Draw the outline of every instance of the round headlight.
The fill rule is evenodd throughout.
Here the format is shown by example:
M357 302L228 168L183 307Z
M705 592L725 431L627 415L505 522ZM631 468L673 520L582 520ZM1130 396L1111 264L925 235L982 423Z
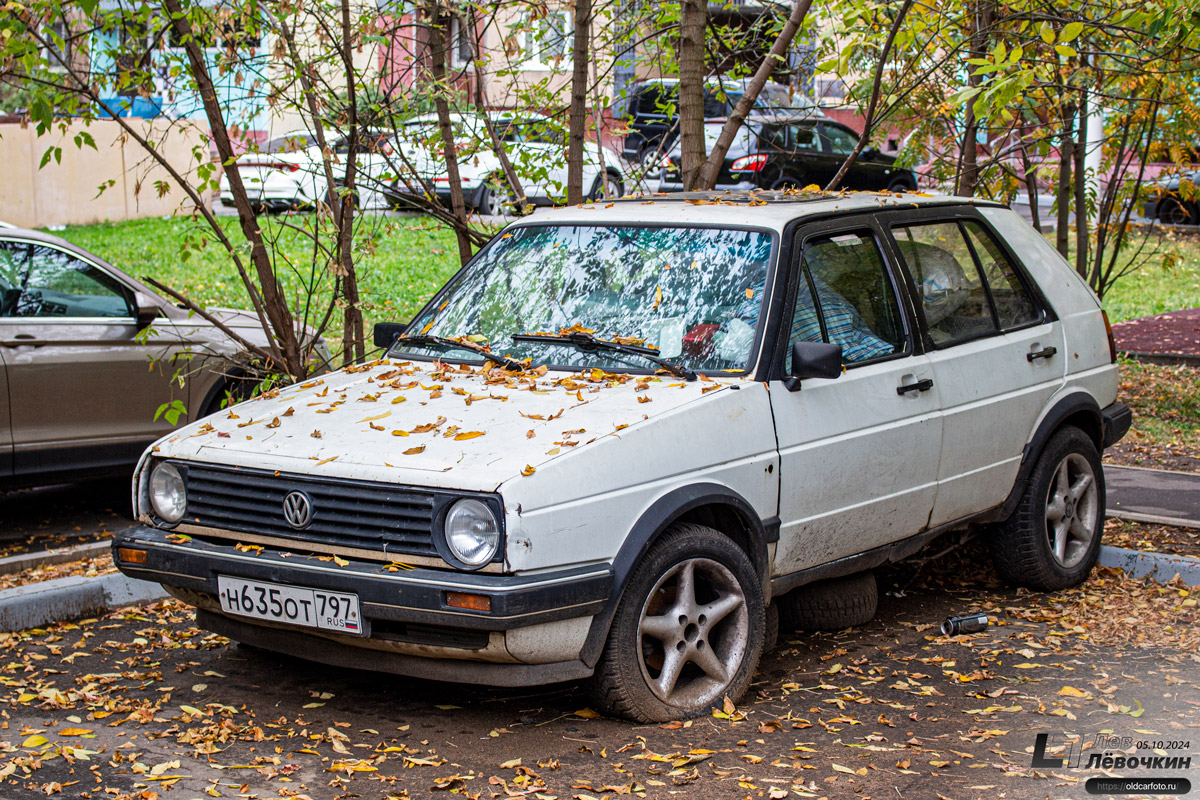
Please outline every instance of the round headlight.
M154 467L149 480L149 496L152 507L156 515L165 522L173 524L181 520L186 512L186 492L183 479L178 469L170 463L162 462Z
M480 567L490 562L497 552L500 537L498 524L492 512L485 503L474 499L464 499L456 502L446 515L444 526L446 545L453 556L467 566Z

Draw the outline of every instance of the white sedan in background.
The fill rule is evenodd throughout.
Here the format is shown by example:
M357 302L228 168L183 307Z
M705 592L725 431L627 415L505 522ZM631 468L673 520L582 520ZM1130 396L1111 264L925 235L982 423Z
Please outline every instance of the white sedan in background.
M327 197L327 184L321 150L313 134L305 130L296 130L271 139L259 150L244 154L237 159L237 167L252 206L257 210L278 211L310 208ZM388 207L388 199L382 190L390 183L392 146L387 138L377 133L363 133L357 149L357 175L355 192L361 209L379 209ZM349 146L346 137L331 135L334 181L340 183L344 177ZM226 208L236 205L223 172L220 177L220 201Z
M491 119L529 201L536 205L547 205L565 200L567 183L566 144L560 131L545 117L530 115L518 117L508 113L493 113ZM452 118L462 187L467 205L482 214L502 214L511 209L515 198L504 176L500 161L493 150L483 116L456 114ZM396 136L399 153L396 175L415 174L433 186L438 198L449 205L450 187L436 115L424 115L407 124ZM610 149L590 140L585 146L582 184L589 199L615 198L624 195L629 168L622 158ZM392 185L392 195L402 203L405 195L422 194L422 188L415 180L409 184L400 176Z

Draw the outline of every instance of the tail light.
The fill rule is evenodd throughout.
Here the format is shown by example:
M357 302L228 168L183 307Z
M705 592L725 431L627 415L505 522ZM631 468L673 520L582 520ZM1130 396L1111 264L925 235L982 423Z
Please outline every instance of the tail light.
M739 158L734 161L729 169L734 172L757 172L762 170L766 165L768 158L768 154L756 154Z
M671 169L673 165L670 154L666 155L663 155L661 159L659 164L660 168L665 169Z
M1109 318L1106 311L1102 310L1102 315L1105 326L1110 353L1111 363L1116 363L1117 359L1117 348L1113 331Z

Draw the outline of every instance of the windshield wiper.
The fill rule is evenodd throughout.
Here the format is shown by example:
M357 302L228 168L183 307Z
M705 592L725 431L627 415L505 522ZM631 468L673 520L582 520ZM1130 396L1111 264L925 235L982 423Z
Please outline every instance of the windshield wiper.
M516 334L512 336L513 342L547 342L572 345L582 350L604 350L638 356L656 364L668 372L689 381L697 380L697 375L693 370L658 357L653 349L603 340L596 337L592 334L576 331L562 335L540 334Z
M454 339L426 334L416 334L418 335L400 336L393 340L393 344L407 344L442 347L467 350L477 353L494 362L502 365L510 370L523 371L527 369L528 365L511 357L498 355L490 352L479 345L461 342Z

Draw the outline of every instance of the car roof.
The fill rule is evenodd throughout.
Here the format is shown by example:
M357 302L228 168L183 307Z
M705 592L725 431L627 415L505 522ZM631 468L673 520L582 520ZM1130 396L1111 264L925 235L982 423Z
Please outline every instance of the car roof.
M541 210L513 225L601 223L606 224L689 224L761 227L780 231L789 223L798 219L831 215L867 212L880 209L946 205L968 205L1004 207L1001 203L981 199L919 193L865 192L826 192L814 190L768 191L722 191L659 193L627 197L603 203L599 202Z

